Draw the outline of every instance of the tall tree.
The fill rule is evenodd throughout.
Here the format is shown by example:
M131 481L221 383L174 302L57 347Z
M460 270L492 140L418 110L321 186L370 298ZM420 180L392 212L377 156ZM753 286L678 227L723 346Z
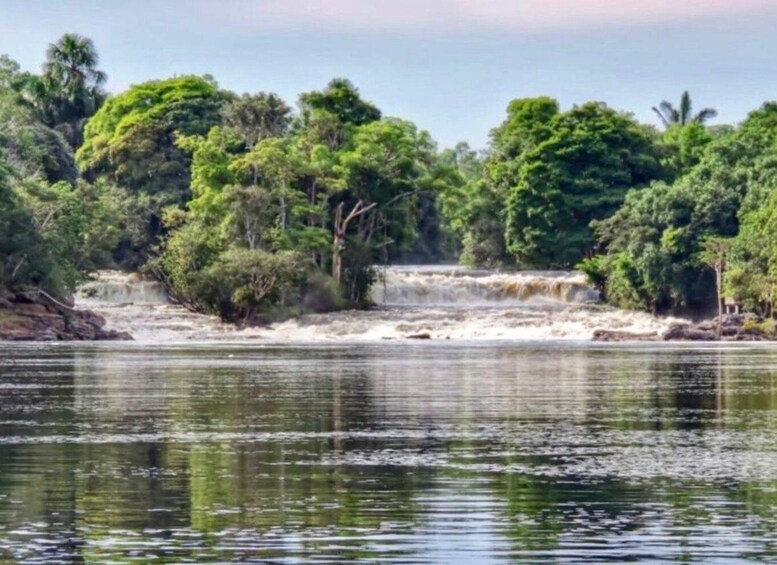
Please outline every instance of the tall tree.
M97 69L99 57L92 39L75 34L68 33L63 35L58 41L49 45L46 55L46 61L43 66L44 76L60 85L66 93L73 95L88 89L101 86L106 81L107 77L105 73Z
M190 180L191 154L175 141L183 136L207 134L212 127L221 123L224 104L232 97L224 92L208 77L184 76L175 78L134 85L125 92L110 98L86 125L84 142L77 154L77 161L87 178L103 178L127 189L133 196L138 216L145 219L145 233L135 241L127 242L121 253L120 261L132 267L144 259L150 246L162 232L162 210L168 206L183 206L190 198Z
M273 137L281 137L287 133L291 120L291 108L276 94L262 92L254 95L245 94L228 104L224 110L224 118L226 123L243 141L250 152L262 140Z
M616 112L602 103L588 103L569 111L554 115L542 130L541 141L515 158L490 168L488 182L507 187L506 237L509 250L519 264L540 267L570 267L593 252L595 242L593 233L589 226L592 220L608 218L622 203L629 188L645 186L663 173L658 158L658 148L649 131L629 116Z
M107 96L102 88L106 80L106 74L98 69L99 57L96 49L91 39L75 34L65 34L48 48L42 76L26 75L22 89L23 98L33 107L43 123L63 134L71 147L76 148L82 143L84 123L97 111Z
M726 258L731 249L731 238L707 237L701 241L701 245L702 249L699 255L700 261L714 270L716 275L716 287L717 309L718 313L717 322L717 337L720 338L722 334L723 302L723 276L726 265Z
M718 112L713 108L705 108L695 114L693 112L692 100L688 91L684 91L681 97L679 108L675 108L673 104L667 101L662 101L659 106L652 108L665 127L669 128L673 125L687 125L691 123L698 123L702 124L717 116Z
M377 107L361 98L358 89L347 79L338 78L331 81L323 91L315 91L300 95L300 105L305 113L317 111L324 111L337 117L340 122L357 126L361 126L381 119L381 112Z

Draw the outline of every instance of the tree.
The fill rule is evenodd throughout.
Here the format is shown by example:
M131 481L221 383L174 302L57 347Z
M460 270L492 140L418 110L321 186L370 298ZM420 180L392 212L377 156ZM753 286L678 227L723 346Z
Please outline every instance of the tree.
M291 122L291 108L279 97L272 93L259 93L254 95L246 94L228 104L224 109L224 119L226 126L230 127L243 141L250 152L260 141L273 137L283 137L287 132Z
M10 93L0 91L0 145L5 151L5 158L20 177L41 176L50 182L66 181L75 184L78 174L72 150L62 135L39 122L31 110L20 103L17 97Z
M19 63L4 54L0 56L0 90L9 91L16 90L19 86L19 81L22 77L20 71Z
M515 263L506 246L506 222L509 192L519 181L520 169L527 153L551 136L550 124L559 113L558 101L548 97L539 97L512 100L507 108L507 116L503 123L491 131L491 147L483 162L467 174L463 168L464 186L456 190L459 194L452 200L449 193L443 197L443 213L453 221L452 226L459 231L462 243L461 261L467 264L492 268Z
M222 120L222 108L231 96L219 90L216 84L206 77L186 76L166 80L149 82L133 86L125 92L109 99L89 122L85 130L84 143L77 153L77 161L87 179L102 178L127 189L134 199L139 214L143 214L146 227L146 234L137 241L124 241L124 261L127 266L137 266L147 258L150 247L163 232L162 211L169 206L183 206L190 198L190 178L191 156L185 147L175 142L180 137L206 134Z
M661 160L662 165L676 178L688 172L700 162L708 145L713 139L707 128L700 123L693 122L684 126L678 125L673 125L668 128L661 137L661 141L667 150Z
M723 300L723 276L726 265L726 258L731 249L731 240L727 238L713 237L708 237L701 241L702 250L699 256L700 261L714 270L716 275L717 308L718 312L717 325L717 335L719 339L722 334Z
M506 235L508 249L519 264L540 267L570 267L593 252L595 241L590 225L591 221L607 218L621 205L629 188L644 186L664 173L659 163L659 151L649 131L627 115L621 114L600 103L589 103L564 113L552 115L547 123L538 128L537 141L513 159L489 164L486 182L507 192Z
M699 261L703 241L708 237L733 238L729 274L724 281L731 294L744 297L752 304L760 302L762 293L754 284L770 275L767 256L771 247L771 195L777 185L777 152L774 147L777 136L777 104L771 103L750 114L737 131L706 143L698 163L672 183L656 182L646 189L631 191L620 209L608 219L595 222L594 228L602 256L584 266L602 285L609 300L618 305L661 311L685 308L702 309L708 305L715 288L709 269ZM759 277L740 276L743 269Z
M333 230L333 243L332 276L340 284L342 277L342 253L346 247L346 236L349 224L357 218L369 212L376 207L375 202L366 207L360 199L346 217L344 217L344 203L341 202L337 207Z
M668 129L674 125L679 125L683 126L692 123L696 123L703 124L717 116L718 112L712 108L705 108L695 114L693 113L692 102L688 91L684 91L681 97L679 108L675 108L669 101L662 101L658 107L652 107L653 111L659 118L664 126Z
M300 105L304 114L310 114L319 111L325 112L334 116L343 124L348 124L354 126L361 126L381 119L381 111L372 104L361 99L359 92L351 82L345 79L339 78L331 80L323 91L314 91L300 95Z
M66 34L48 47L41 77L27 74L18 82L23 98L35 111L41 121L62 134L74 149L82 144L84 124L99 108L107 96L102 88L107 78L104 72L97 69L99 58L97 51L91 39L75 34Z
M92 40L77 34L64 34L57 42L50 44L46 53L46 61L43 68L46 77L58 83L67 93L76 94L83 90L102 85L107 79L106 74L96 68L99 62L99 56Z

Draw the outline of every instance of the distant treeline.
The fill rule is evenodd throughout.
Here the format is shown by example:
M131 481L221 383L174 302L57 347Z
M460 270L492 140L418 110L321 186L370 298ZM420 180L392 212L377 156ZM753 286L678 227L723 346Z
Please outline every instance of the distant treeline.
M68 34L49 47L41 74L24 73L8 56L0 58L0 293L39 287L62 297L98 268L142 269L163 281L183 305L247 325L294 313L367 305L369 287L376 280L375 264L406 261L424 262L459 261L470 265L507 268L583 268L614 305L660 311L714 306L716 270L725 276L723 292L755 310L771 309L777 278L777 198L774 170L777 163L777 104L767 103L737 127L705 125L716 112L708 108L694 114L686 92L677 108L665 101L655 109L666 129L660 131L596 101L563 112L551 97L511 101L504 122L493 130L488 150L478 153L464 144L440 152L430 136L410 122L385 116L347 80L335 79L321 90L300 94L295 109L273 93L237 94L221 89L212 77L184 76L138 84L115 96L107 96L96 50L90 39Z

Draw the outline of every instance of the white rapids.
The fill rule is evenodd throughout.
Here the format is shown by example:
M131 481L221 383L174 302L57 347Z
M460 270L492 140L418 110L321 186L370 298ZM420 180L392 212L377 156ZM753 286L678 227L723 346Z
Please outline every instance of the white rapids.
M374 341L423 337L438 340L589 340L597 328L638 333L662 332L678 319L654 317L646 313L620 310L597 304L599 294L588 285L583 274L575 272L505 272L481 271L456 267L406 266L381 269L381 280L374 286L372 298L376 306L370 310L307 315L266 328L239 330L215 317L196 314L170 303L162 285L136 276L113 272L101 272L97 279L81 288L77 296L77 305L96 311L107 319L109 328L129 332L139 341L154 342L261 339L278 343L337 341Z
M203 340L240 338L239 333L234 326L222 323L217 317L194 313L178 305L172 304L162 283L146 279L136 274L129 274L116 271L101 271L95 280L88 282L80 287L76 295L76 306L94 311L105 318L109 329L130 333L139 342L173 342L183 340Z

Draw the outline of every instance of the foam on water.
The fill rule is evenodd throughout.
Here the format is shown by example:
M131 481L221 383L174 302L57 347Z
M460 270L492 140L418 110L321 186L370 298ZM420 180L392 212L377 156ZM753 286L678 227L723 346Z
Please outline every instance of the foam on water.
M561 271L501 272L471 270L458 267L398 267L385 270L382 274L382 282L376 285L373 291L373 301L380 305L405 306L440 306L444 307L463 306L523 306L529 300L568 303L580 303L595 302L599 300L599 293L590 287L582 273Z
M374 286L372 299L376 307L367 311L348 311L303 316L271 327L238 330L214 317L193 313L170 302L162 284L132 275L103 271L96 280L85 285L78 294L78 305L97 311L106 318L111 329L130 332L138 341L224 340L257 339L285 342L351 341L374 341L405 338L427 334L432 339L475 340L589 340L597 328L642 333L661 332L678 320L654 317L646 313L617 310L597 303L599 293L588 285L583 273L536 271L514 272L479 271L458 267L405 266L382 269L381 280Z
M76 306L97 312L105 318L110 329L129 332L137 341L160 342L172 342L184 340L202 340L225 339L236 336L237 330L234 326L222 323L217 317L194 313L181 306L171 302L163 285L159 282L147 279L135 274L129 274L116 271L101 271L95 280L88 282L79 289L76 295Z

